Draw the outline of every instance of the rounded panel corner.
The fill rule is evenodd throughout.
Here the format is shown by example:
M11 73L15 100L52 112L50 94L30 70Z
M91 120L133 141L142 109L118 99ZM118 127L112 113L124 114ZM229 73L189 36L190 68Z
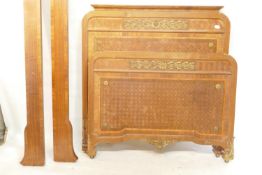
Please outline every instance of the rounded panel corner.
M82 24L83 26L87 26L90 20L91 19L95 17L96 11L92 10L94 11L91 11L85 14L82 20Z

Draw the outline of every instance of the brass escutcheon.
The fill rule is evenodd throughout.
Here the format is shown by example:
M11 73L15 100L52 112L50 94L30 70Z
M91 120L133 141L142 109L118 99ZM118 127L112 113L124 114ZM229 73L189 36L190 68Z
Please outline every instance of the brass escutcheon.
M208 48L212 48L214 45L214 43L213 42L209 42L208 46L210 47Z
M110 85L109 84L109 82L108 81L104 81L103 85L104 84L106 86Z
M216 84L215 88L216 86L216 89L221 89L222 87L222 85L220 84Z

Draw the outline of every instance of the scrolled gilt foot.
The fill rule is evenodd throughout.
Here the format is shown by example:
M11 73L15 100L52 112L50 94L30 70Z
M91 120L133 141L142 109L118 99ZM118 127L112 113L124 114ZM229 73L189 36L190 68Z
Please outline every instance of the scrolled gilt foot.
M213 145L213 151L216 157L219 157L223 155L224 150L221 146L217 146Z
M223 160L224 158L225 163L227 163L231 160L233 160L234 156L234 147L232 143L230 146L231 147L226 148L226 149L220 146L213 146L213 151L216 157L218 157L222 156Z
M230 148L225 150L223 156L222 157L227 164L229 161L234 159L234 151L233 144Z

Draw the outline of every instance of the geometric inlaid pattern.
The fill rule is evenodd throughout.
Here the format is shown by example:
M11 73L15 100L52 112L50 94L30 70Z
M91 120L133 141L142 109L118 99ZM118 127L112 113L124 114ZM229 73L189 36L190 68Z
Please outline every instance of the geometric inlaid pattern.
M143 51L166 52L190 52L209 53L213 53L217 52L217 41L213 39L177 39L157 38L96 38L95 41L95 51L99 52L106 51Z
M219 134L222 130L222 118L224 98L224 81L188 80L161 80L113 79L101 79L100 82L101 90L100 88L101 129L105 131L110 130L120 130L125 128L154 129L193 130L207 134Z

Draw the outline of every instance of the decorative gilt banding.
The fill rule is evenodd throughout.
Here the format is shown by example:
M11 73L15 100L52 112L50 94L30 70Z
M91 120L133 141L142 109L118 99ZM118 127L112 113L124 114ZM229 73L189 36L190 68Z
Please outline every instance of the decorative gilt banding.
M184 70L191 71L195 70L195 62L188 61L170 60L160 60L162 61L156 60L141 60L133 61L133 60L129 62L129 65L130 69L141 70L157 70L176 71L180 71Z
M184 30L188 29L189 23L188 25L188 21L184 20L168 19L125 19L123 23L123 27L124 29L135 30Z

